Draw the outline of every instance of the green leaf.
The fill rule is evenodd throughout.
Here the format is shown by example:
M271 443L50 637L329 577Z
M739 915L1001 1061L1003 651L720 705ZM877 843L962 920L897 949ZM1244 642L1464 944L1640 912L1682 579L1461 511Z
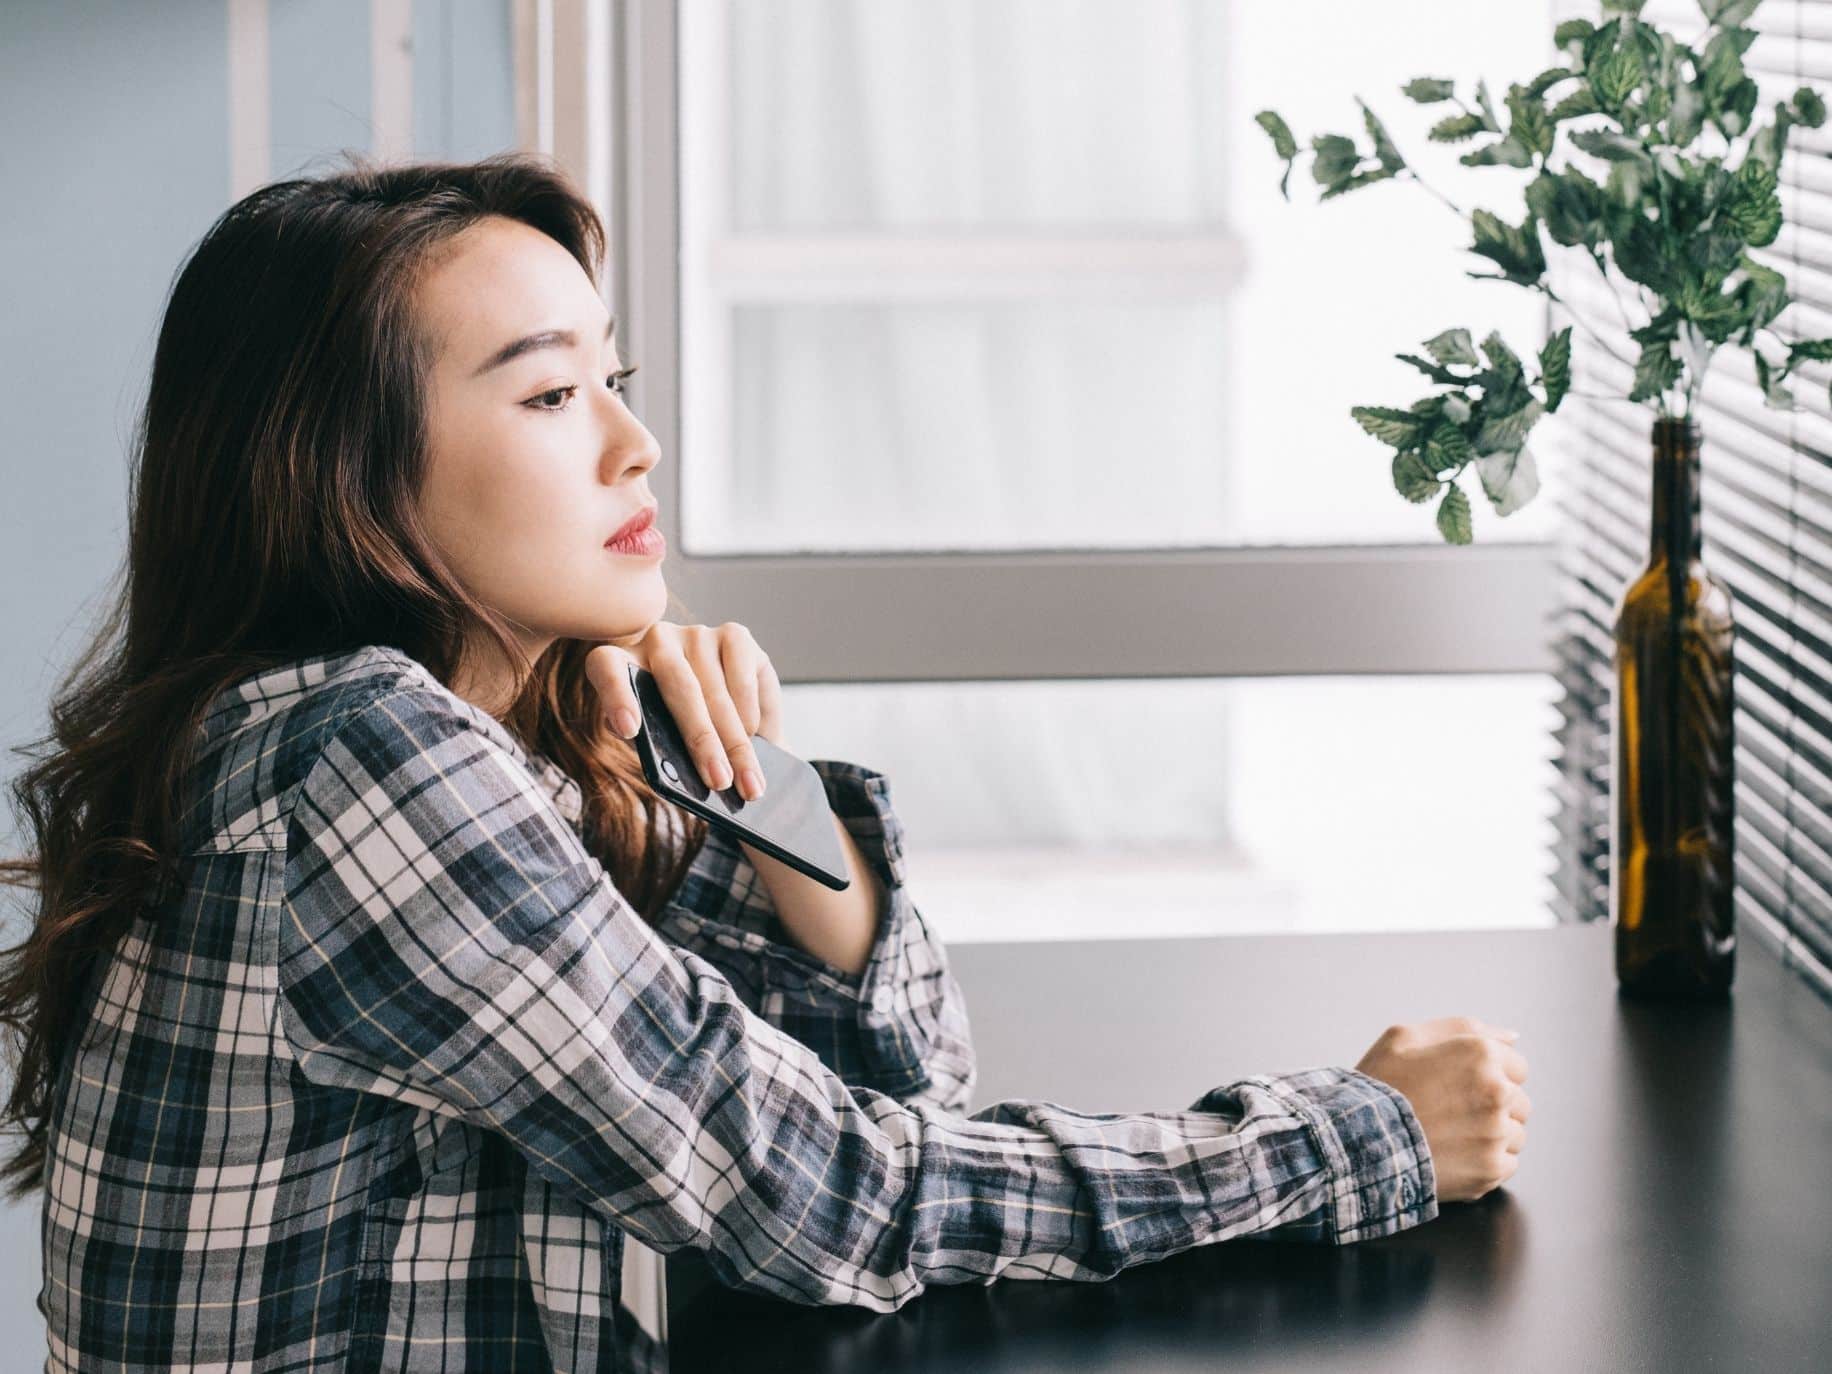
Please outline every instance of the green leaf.
M1755 132L1750 141L1747 156L1752 159L1760 160L1778 171L1782 153L1787 141L1789 130L1796 120L1791 106L1777 101L1774 107L1774 122Z
M1446 492L1438 508L1436 519L1437 528L1446 541L1455 544L1465 545L1472 542L1471 515L1469 501L1462 489L1452 484Z
M1462 155L1458 160L1465 165L1502 165L1518 167L1529 167L1533 165L1532 150L1513 136L1509 136L1481 148Z
M1288 161L1294 159L1298 153L1298 145L1290 129L1282 117L1271 109L1259 112L1254 119L1268 134L1272 140L1277 156Z
M1325 201L1363 186L1391 179L1396 174L1392 171L1377 166L1356 173L1336 183L1323 192L1318 199Z
M1719 214L1751 246L1766 246L1777 237L1782 218L1782 206L1777 190L1777 171L1772 165L1753 157L1746 157L1733 177L1725 199L1719 208Z
M1758 349L1752 349L1758 383L1767 407L1780 410L1792 410L1797 407L1791 392L1782 383L1784 377L1772 374L1770 365Z
M1682 147L1689 146L1702 130L1706 107L1704 96L1697 86L1689 82L1678 82L1675 87L1666 123L1666 136L1669 142Z
M1706 340L1714 344L1722 344L1744 324L1744 306L1736 294L1722 294L1716 288L1697 280L1687 280L1675 299L1675 305Z
M1543 70L1528 83L1524 89L1526 96L1536 98L1542 96L1552 86L1564 80L1576 77L1580 74L1562 66L1555 66Z
M1680 373L1681 363L1673 354L1668 343L1662 341L1645 344L1636 365L1633 386L1628 398L1631 402L1655 398L1673 385Z
M1285 122L1275 111L1265 110L1255 116L1256 122L1267 131L1273 142L1276 154L1285 160L1285 168L1279 184L1280 193L1286 200L1290 199L1288 186L1298 150L1295 139Z
M1498 515L1505 517L1529 502L1539 489L1536 461L1531 451L1523 446L1515 450L1484 455L1476 459L1476 468L1485 493Z
M1640 60L1634 52L1624 47L1616 50L1589 74L1590 86L1599 104L1606 110L1612 111L1620 108L1641 84L1644 74Z
M1474 442L1475 452L1485 455L1519 448L1536 422L1544 413L1544 406L1536 399L1530 399L1527 404L1509 414L1494 415L1485 419Z
M1654 175L1652 162L1613 162L1603 184L1605 205L1618 211L1638 215L1642 214L1642 198L1648 183Z
M1654 341L1673 341L1677 336L1681 316L1679 310L1667 305L1654 315L1647 324L1629 331L1629 337L1639 344L1645 344Z
M1446 117L1432 126L1428 133L1428 140L1444 143L1457 143L1465 140L1484 130L1483 118L1473 113L1464 113Z
M1314 156L1311 169L1314 180L1321 185L1329 187L1341 182L1351 175L1361 159L1353 140L1341 135L1325 134L1312 137Z
M1751 113L1759 96L1759 87L1753 79L1743 78L1734 86L1721 102L1713 121L1729 141L1740 135L1749 127Z
M1523 371L1518 357L1505 342L1498 331L1492 331L1482 342L1481 349L1488 358L1494 370L1498 373L1511 376L1518 376Z
M1700 0L1700 7L1709 23L1727 28L1736 27L1751 17L1761 0Z
M1588 20L1577 18L1561 22L1555 29L1553 40L1556 46L1563 48L1575 41L1580 42L1594 32L1595 26Z
M1544 171L1526 187L1525 201L1534 215L1542 221L1553 240L1561 245L1594 248L1604 238L1605 231L1602 219L1604 204L1602 188L1578 169L1570 168L1561 173Z
M1797 90L1793 98L1793 114L1795 119L1805 127L1817 129L1824 123L1827 113L1827 107L1822 97L1811 88L1803 86Z
M1424 465L1435 474L1455 470L1476 456L1476 451L1467 435L1460 426L1448 420L1441 420L1429 433L1421 455Z
M1485 80L1478 80L1476 93L1478 105L1484 120L1484 128L1491 132L1501 132L1501 127L1497 119Z
M1403 451L1395 454L1391 467L1392 480L1397 491L1408 501L1416 504L1432 499L1440 489L1441 484L1426 467L1419 455L1413 452Z
M1454 82L1448 79L1419 77L1414 79L1401 88L1401 93L1418 104L1429 104L1441 102L1451 98L1454 93Z
M1376 156L1382 168L1391 173L1401 170L1406 164L1389 137L1383 124L1365 102L1357 96L1357 102L1363 110L1365 125L1373 142Z
M1601 8L1604 13L1613 12L1624 13L1632 16L1638 15L1643 7L1645 0L1602 0Z
M1682 246L1675 243L1671 228L1663 222L1644 218L1637 214L1629 221L1626 235L1612 241L1617 268L1630 280L1649 287L1661 295L1673 294L1681 277Z
M1621 29L1621 19L1610 20L1599 27L1594 28L1583 40L1579 58L1587 74L1593 65L1600 64L1608 53L1616 46Z
M1630 162L1651 165L1651 159L1645 145L1639 140L1612 130L1597 129L1576 131L1569 134L1572 144L1584 151L1613 162Z
M1454 328L1442 332L1424 343L1424 347L1439 363L1447 365L1480 366L1481 358L1477 353L1470 332L1463 328Z
M1479 208L1470 216L1475 237L1471 251L1496 263L1508 279L1524 285L1536 284L1545 271L1546 264L1538 232L1538 222L1530 214L1521 227L1508 224L1486 209Z
M1538 96L1528 96L1523 88L1515 87L1510 90L1507 101L1510 117L1509 139L1543 157L1552 151L1555 128Z
M1538 357L1541 373L1541 383L1546 393L1545 410L1549 412L1555 411L1569 388L1572 326L1567 326L1553 334L1542 348Z
M1787 367L1790 371L1801 361L1832 361L1832 339L1799 340L1790 343Z
M1409 411L1377 406L1354 406L1350 413L1367 433L1385 443L1404 449L1414 446L1422 433L1423 423L1418 416Z
M1739 264L1746 278L1735 288L1739 303L1748 318L1744 332L1739 341L1745 346L1750 346L1757 330L1771 323L1787 305L1789 296L1785 277L1782 273L1744 255Z
M1549 118L1556 124L1567 119L1598 113L1600 109L1593 95L1587 86L1573 91L1557 103L1550 112Z
M1436 382L1453 385L1465 384L1469 379L1452 372L1447 368L1437 363L1409 353L1399 353L1394 355L1398 359L1416 368Z

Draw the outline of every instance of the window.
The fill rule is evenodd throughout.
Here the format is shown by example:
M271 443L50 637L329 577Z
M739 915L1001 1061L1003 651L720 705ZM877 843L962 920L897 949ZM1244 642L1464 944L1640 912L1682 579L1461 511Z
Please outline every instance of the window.
M1557 516L1547 496L1505 521L1477 501L1477 545L1452 549L1391 487L1386 456L1347 416L1352 403L1409 403L1430 385L1392 356L1458 324L1537 350L1546 317L1521 291L1468 280L1467 227L1418 187L1392 184L1319 206L1307 186L1280 200L1277 163L1251 113L1274 104L1307 133L1360 127L1354 93L1366 95L1444 190L1516 215L1491 179L1424 141L1431 118L1397 91L1426 68L1522 80L1552 34L1548 5L1245 6L1194 0L974 0L970 3L679 0L609 9L608 76L550 28L521 49L551 55L552 146L572 140L582 173L609 166L613 308L640 363L632 403L656 435L670 586L692 618L746 622L776 658L801 717L854 721L841 745L792 740L804 755L836 754L886 769L934 885L949 871L989 884L1040 845L1066 870L1122 872L1147 805L1122 724L1089 725L1084 702L1111 701L1126 721L1160 714L1158 795L1204 798L1209 828L1159 840L1212 851L1191 872L1250 856L1252 827L1291 803L1305 750L1334 730L1332 797L1386 824L1380 797L1429 779L1497 788L1492 809L1450 796L1471 815L1529 817L1458 842L1525 876L1496 907L1537 917L1546 777L1514 727L1548 731ZM1394 883L1417 900L1361 909L1367 924L1484 924L1468 899ZM1258 908L1266 922L1354 925L1321 898ZM1057 786L1049 805L991 807L1009 780ZM1108 774L1061 779L1069 739L1089 742ZM1391 873L1435 860L1379 842ZM1083 930L1114 934L1110 904L1090 903ZM982 822L942 844L943 823L970 813ZM1173 719L1195 724L1198 744L1181 753ZM1560 458L1550 442L1538 455L1549 487ZM610 130L592 135L588 112L611 110ZM1271 860L1252 881L1278 888Z

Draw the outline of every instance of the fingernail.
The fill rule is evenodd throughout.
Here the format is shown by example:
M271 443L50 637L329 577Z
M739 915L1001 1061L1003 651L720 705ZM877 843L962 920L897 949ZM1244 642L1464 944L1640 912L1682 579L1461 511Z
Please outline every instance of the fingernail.
M621 736L627 738L633 737L638 730L639 722L636 714L630 707L618 707L614 715L614 727Z
M763 793L765 784L763 778L756 769L746 767L741 774L744 794L747 799L754 799Z

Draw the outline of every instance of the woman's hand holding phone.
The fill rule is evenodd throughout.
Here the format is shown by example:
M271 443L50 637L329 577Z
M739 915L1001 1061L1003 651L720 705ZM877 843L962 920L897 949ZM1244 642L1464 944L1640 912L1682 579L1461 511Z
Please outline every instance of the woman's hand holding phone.
M707 786L719 791L732 786L735 778L741 797L752 801L764 792L763 771L749 740L759 734L782 748L780 683L770 660L744 625L732 621L713 627L658 621L634 642L597 645L586 657L586 674L598 692L611 729L622 738L633 738L640 728L640 709L627 666L631 660L653 675Z

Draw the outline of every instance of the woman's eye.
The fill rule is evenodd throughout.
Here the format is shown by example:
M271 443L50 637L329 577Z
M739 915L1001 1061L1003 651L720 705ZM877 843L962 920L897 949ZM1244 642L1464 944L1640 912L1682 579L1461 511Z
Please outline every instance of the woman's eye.
M565 399L554 405L538 404L558 397L569 398L577 388L570 386L543 392L524 403L533 409L559 411L565 408Z
M543 392L523 403L529 408L550 413L558 413L564 411L577 388L571 385ZM625 379L637 371L639 366L633 365L607 376L607 383L616 395L623 396L626 391ZM553 404L542 404L556 399L560 398Z

